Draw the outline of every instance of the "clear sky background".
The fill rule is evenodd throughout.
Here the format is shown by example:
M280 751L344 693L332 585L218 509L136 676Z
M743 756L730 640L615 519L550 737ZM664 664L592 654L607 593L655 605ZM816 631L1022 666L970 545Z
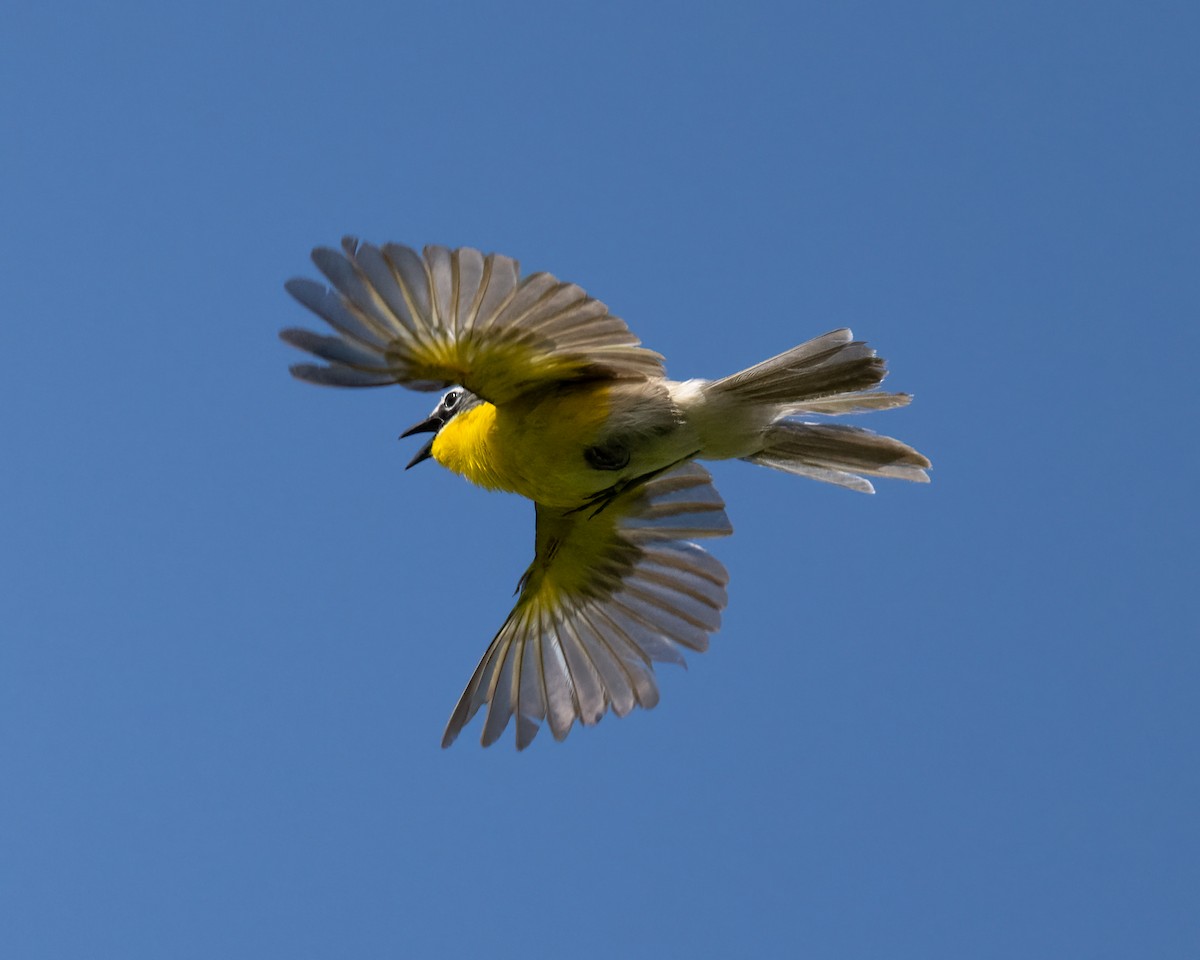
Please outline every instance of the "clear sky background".
M1200 829L1196 371L1200 334L1200 16L1194 3L379 4L9 4L0 41L0 275L3 281L0 489L0 954L14 958L514 957L1193 958L1200 956ZM936 464L931 486L883 482L873 498L736 463L714 467L737 534L711 545L732 576L725 626L687 671L661 667L662 705L515 753L511 739L481 751L478 720L449 752L438 747L444 721L497 626L533 547L529 504L476 490L432 464L404 473L417 442L395 438L432 405L427 394L323 390L290 380L277 329L310 320L281 288L291 275L315 276L307 251L341 237L482 246L583 285L625 319L677 377L721 375L845 324L891 361L889 386L916 394L912 407L857 421L912 442Z

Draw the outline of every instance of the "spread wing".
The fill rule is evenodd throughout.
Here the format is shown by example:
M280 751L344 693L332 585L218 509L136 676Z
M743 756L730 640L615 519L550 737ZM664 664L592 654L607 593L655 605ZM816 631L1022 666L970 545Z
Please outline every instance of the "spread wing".
M285 289L335 329L334 337L293 328L282 331L282 339L326 362L293 365L292 374L309 382L342 386L377 386L397 383L418 390L434 390L458 384L493 403L501 403L541 383L602 377L643 379L663 376L662 356L643 347L622 321L576 285L562 282L544 272L521 277L517 260L468 248L424 247L423 256L400 244L375 246L346 237L341 251L320 247L311 256L332 287L307 279L291 279Z
M586 725L597 723L609 708L622 717L635 706L654 707L659 697L651 663L657 660L684 664L682 650L706 651L709 633L718 629L728 575L721 564L691 540L732 533L722 501L705 469L690 462L623 494L596 515L537 507L536 557L523 578L518 602L480 662L450 719L442 743L448 747L480 708L487 705L482 744L495 743L515 714L517 748L530 744L544 718L557 741L566 737L576 718Z

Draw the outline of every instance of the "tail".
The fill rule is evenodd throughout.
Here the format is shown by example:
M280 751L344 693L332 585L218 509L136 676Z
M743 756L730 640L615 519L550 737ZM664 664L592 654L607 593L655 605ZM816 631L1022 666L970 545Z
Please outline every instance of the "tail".
M717 409L758 409L766 414L757 450L740 458L764 466L869 493L875 489L863 475L928 483L929 460L909 445L860 428L798 421L796 417L807 414L832 415L888 409L906 405L913 399L908 394L882 392L876 389L887 374L885 361L862 341L854 341L850 330L840 328L733 375L707 384L704 391Z
M726 396L737 403L778 407L778 415L785 416L806 413L832 415L905 406L913 399L908 394L879 392L874 390L887 374L886 362L862 341L854 341L852 331L844 328L820 336L742 371L708 384L705 392L716 398Z
M874 493L874 487L863 475L928 483L929 460L906 443L859 428L840 425L808 423L784 419L771 424L765 433L763 449L743 460L867 493Z

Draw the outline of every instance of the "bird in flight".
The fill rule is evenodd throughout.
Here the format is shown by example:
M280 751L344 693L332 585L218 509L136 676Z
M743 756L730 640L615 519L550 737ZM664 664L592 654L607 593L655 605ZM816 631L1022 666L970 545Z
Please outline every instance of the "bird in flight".
M927 482L929 461L909 445L860 428L805 419L903 407L912 397L877 389L886 374L885 362L847 329L834 330L740 372L715 380L668 380L661 355L642 346L623 321L577 286L542 272L522 276L517 260L469 248L377 246L346 237L339 249L317 247L311 257L330 285L294 278L285 288L333 329L333 336L293 328L282 330L281 339L324 362L292 365L293 376L311 383L346 387L401 386L423 391L446 390L430 414L402 435L431 434L408 466L430 458L484 488L518 493L535 503L535 557L519 581L517 604L493 639L450 717L441 744L448 747L477 712L486 706L481 743L492 745L515 716L517 749L528 746L545 720L557 740L565 739L575 721L595 725L610 708L618 717L659 702L653 662L684 662L683 651L704 652L726 602L727 571L694 541L732 533L722 500L699 460L740 459L870 494L870 476Z

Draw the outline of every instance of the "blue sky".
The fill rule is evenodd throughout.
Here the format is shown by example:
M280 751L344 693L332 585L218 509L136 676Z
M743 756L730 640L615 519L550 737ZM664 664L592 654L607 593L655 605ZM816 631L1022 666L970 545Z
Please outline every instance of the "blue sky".
M40 958L521 956L942 958L1195 957L1200 950L1200 819L1195 392L1200 249L1199 14L1187 3L641 4L130 4L13 6L0 39L0 271L4 285L0 547L0 946L6 956ZM394 439L431 404L424 394L319 390L290 380L278 328L308 322L281 284L313 271L306 254L347 232L373 240L482 246L581 284L622 316L678 377L723 375L841 324L877 345L913 406L860 421L917 445L936 465L930 487L883 482L873 499L736 463L714 468L737 534L712 546L733 577L723 630L687 670L661 668L662 705L525 751L477 747L478 721L449 752L438 748L443 722L509 604L533 545L529 504L476 490L432 465L404 473L415 444Z

